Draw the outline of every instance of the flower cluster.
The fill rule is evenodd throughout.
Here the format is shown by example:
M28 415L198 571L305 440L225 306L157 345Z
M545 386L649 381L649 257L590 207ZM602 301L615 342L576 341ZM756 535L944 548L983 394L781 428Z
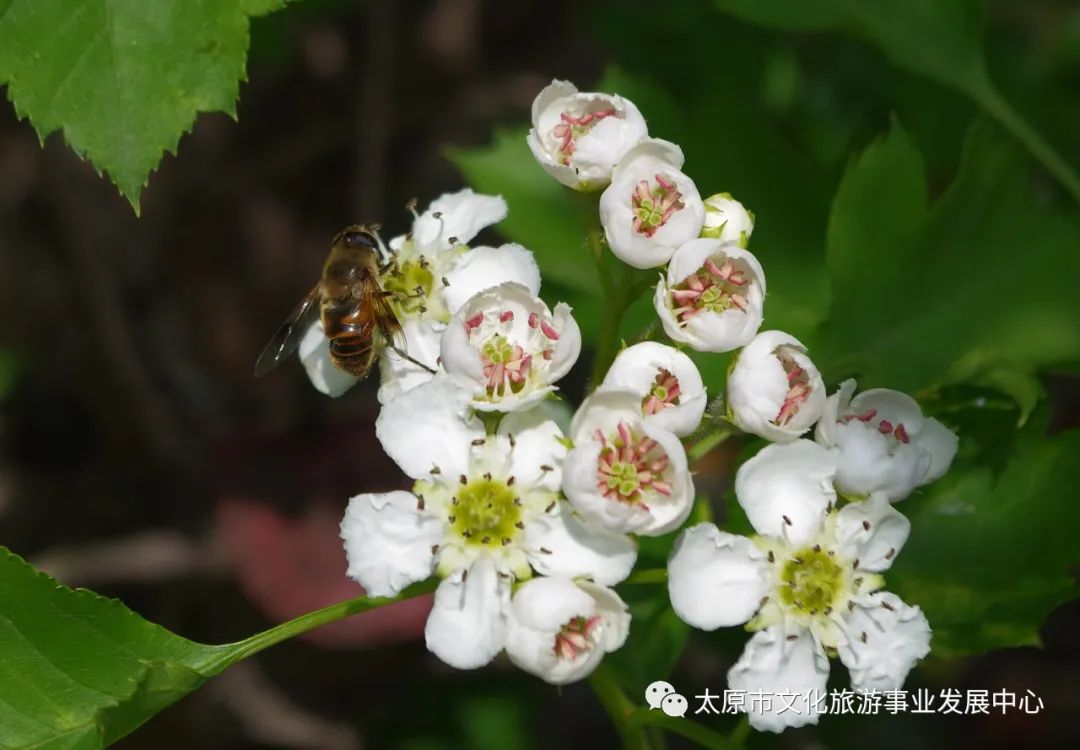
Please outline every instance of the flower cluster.
M755 217L727 192L702 199L676 144L651 137L634 103L616 95L580 92L570 83L555 81L534 100L528 144L543 170L571 189L598 193L595 216L612 254L628 266L659 272L653 300L659 326L674 346L647 339L622 349L571 417L557 388L582 351L581 334L567 304L550 307L539 297L541 279L533 254L520 245L468 247L479 231L507 216L504 200L465 191L441 197L415 219L411 234L394 239L382 283L403 326L409 354L426 368L383 351L376 433L386 452L413 482L411 491L363 494L351 499L342 527L351 575L374 596L391 596L434 574L440 579L425 632L428 649L459 669L482 667L504 651L513 663L555 685L582 679L627 639L631 616L613 587L627 579L637 559L637 536L661 536L684 526L695 504L695 491L686 445L714 438L710 431L742 432L770 442L736 471L735 493L757 535L742 538L705 522L682 531L668 559L668 594L677 616L701 630L743 624L754 634L728 677L731 688L788 691L824 690L831 655L839 657L857 690L897 688L929 649L930 627L922 612L883 590L885 573L906 541L911 524L892 504L945 473L957 449L957 437L902 393L879 388L857 394L851 380L830 396L806 346L788 332L762 329L766 291L765 269L749 249ZM314 326L300 352L315 387L336 396L352 383L330 363L321 329ZM722 406L710 409L706 385L687 349L696 355L733 352ZM818 720L816 713L750 711L752 726L771 731Z

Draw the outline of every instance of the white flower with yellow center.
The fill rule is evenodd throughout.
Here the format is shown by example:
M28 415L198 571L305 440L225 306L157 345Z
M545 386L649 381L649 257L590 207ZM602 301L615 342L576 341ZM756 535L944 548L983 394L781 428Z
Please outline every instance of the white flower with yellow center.
M770 706L753 706L748 717L753 728L773 732L818 721L829 672L829 656L838 656L849 671L852 686L858 690L898 690L917 661L929 653L931 629L921 610L884 591L881 573L889 568L908 537L911 524L879 493L836 510L832 479L836 470L828 451L812 442L803 440L769 446L741 467L736 477L736 494L758 536L748 538L723 532L711 523L696 525L681 534L668 561L669 593L674 610L686 623L704 630L743 624L754 633L737 663L728 672L729 689L762 692L775 696ZM774 699L780 693L798 696L793 702Z
M755 256L733 243L725 243L718 239L700 238L684 243L672 256L665 275L661 277L654 295L654 307L666 333L672 339L704 352L727 352L748 344L761 326L766 288L764 271Z
M629 632L630 616L625 603L612 589L585 581L578 581L565 577L538 577L525 582L514 592L510 609L505 647L510 660L522 669L552 684L561 685L581 680L595 670L605 654L615 651L623 645Z
M456 313L441 340L441 362L446 372L458 379L473 397L473 407L486 411L515 411L532 407L556 389L555 383L569 371L580 353L582 336L567 304L558 302L553 311L528 288L516 283L506 283L472 296Z
M623 158L627 151L647 136L646 122L633 102L617 95L580 91L569 82L555 80L540 92L532 104L532 127L526 140L539 165L561 183L578 190L597 190L609 182L615 165Z
M902 500L916 488L936 480L946 472L956 454L958 446L958 437L936 419L925 417L916 401L904 393L887 389L871 389L853 396L856 386L855 380L847 380L828 399L815 433L816 442L834 450L837 467L836 487L845 494L860 495L881 491L892 501Z
M658 139L649 139L632 148L614 170L611 184L600 197L599 212L608 245L616 257L634 267L644 269L665 265L680 245L699 236L704 222L704 207L694 182L680 170L683 163L683 152L675 144Z
M808 431L822 414L826 403L825 388L818 370L808 356L805 348L797 339L781 331L766 331L760 333L739 352L737 360L728 377L726 399L734 422L742 430L776 442L790 442Z
M616 357L605 376L600 388L632 391L640 396L642 416L647 420L680 436L690 435L700 424L707 402L706 390L697 367L687 355L670 346L655 342L646 341L625 348Z
M642 416L642 395L632 391L600 389L586 399L575 416L571 428L573 447L565 462L562 490L575 509L590 523L618 532L657 536L675 529L685 521L692 509L694 489L684 448L676 435Z
M366 493L351 499L342 526L350 574L373 596L390 596L436 572L442 579L425 632L429 649L447 663L458 668L478 668L492 659L504 646L508 616L510 584L538 574L588 577L599 584L612 585L627 576L636 558L636 545L628 537L585 528L558 494L565 450L560 429L540 412L521 412L504 417L496 434L487 435L480 420L469 417L470 397L442 374L384 406L376 424L377 434L387 453L415 482L412 492Z

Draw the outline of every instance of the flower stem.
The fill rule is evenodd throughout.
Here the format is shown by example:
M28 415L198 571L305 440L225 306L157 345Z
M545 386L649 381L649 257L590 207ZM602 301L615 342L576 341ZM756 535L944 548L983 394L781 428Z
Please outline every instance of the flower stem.
M394 597L357 597L308 613L259 633L241 641L216 647L214 656L198 667L198 671L208 675L218 674L230 666L269 647L340 619L434 591L440 580L434 577L412 585Z
M733 735L739 731L738 726L731 737L727 737L692 720L684 717L669 716L660 710L637 707L630 714L627 721L629 727L657 726L687 738L700 746L714 750L740 750L744 747L743 738L735 739Z
M692 465L728 439L737 435L739 431L731 425L722 421L715 429L704 434L687 449L688 462Z
M601 662L589 678L590 685L613 722L622 741L625 750L651 750L645 731L645 727L641 725L630 726L628 719L637 708L629 699L619 685L614 674L606 664Z
M627 578L622 582L627 585L665 583L667 579L667 568L655 568L635 571Z

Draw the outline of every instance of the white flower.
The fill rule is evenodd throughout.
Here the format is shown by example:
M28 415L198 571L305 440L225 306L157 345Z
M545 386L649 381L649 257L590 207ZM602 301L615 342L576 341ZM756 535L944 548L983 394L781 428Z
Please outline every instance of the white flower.
M766 289L764 272L756 258L747 251L731 243L726 244L716 239L701 238L685 243L675 252L667 269L666 278L662 276L656 288L654 306L667 335L674 340L687 344L698 351L713 352L726 352L747 344L758 331L763 319L763 305Z
M642 417L641 396L635 392L604 389L597 391L582 404L572 423L571 434L574 446L565 462L562 487L573 507L589 522L614 531L656 536L675 529L685 521L692 508L694 489L683 446L675 434Z
M672 347L654 342L642 342L626 348L618 354L601 383L601 388L632 391L639 396L644 419L681 436L689 435L698 427L707 404L706 391L699 371L688 356Z
M470 399L447 375L441 375L392 401L382 409L375 430L387 453L416 481L412 492L362 494L351 499L342 525L350 576L362 584L371 596L391 596L436 572L443 577L426 631L429 648L447 663L464 669L483 665L503 648L509 614L509 582L528 579L535 571L552 575L587 576L607 586L626 578L636 558L636 545L627 537L590 529L575 519L571 508L558 494L565 448L559 428L539 412L519 412L503 418L495 435L486 435L480 420L469 417Z
M517 283L506 283L473 296L455 314L442 338L441 359L446 372L458 378L471 392L475 408L483 410L514 411L531 407L556 389L554 383L567 373L578 357L581 346L580 332L568 305L559 302L553 312L529 289Z
M949 467L957 451L958 437L936 419L924 417L917 403L910 397L898 391L883 389L867 390L852 398L856 387L855 380L847 380L830 396L816 430L816 441L835 450L837 466L836 486L844 494L859 495L880 491L894 501L907 497L912 490L940 478Z
M787 536L785 518L803 517L798 493L777 500L768 486L745 482L738 497L761 536L750 538L728 534L709 522L685 530L677 541L668 565L671 605L682 620L704 630L743 624L754 633L740 658L727 675L730 690L761 691L774 696L771 706L751 706L749 721L758 730L779 732L786 728L817 723L829 671L828 653L838 653L856 690L898 690L917 661L929 653L930 626L920 609L903 603L893 594L882 592L883 576L906 540L911 525L880 493L836 511L831 505L815 513L812 533L797 541ZM766 509L749 513L761 502ZM778 700L780 692L795 699Z
M580 92L569 82L555 80L540 92L532 104L532 127L527 138L528 145L541 167L561 183L579 190L593 190L601 188L610 181L613 169L627 151L647 136L646 123L634 103L616 95Z
M440 196L421 214L415 217L410 234L391 239L392 260L381 279L382 288L392 294L391 305L400 322L417 319L436 324L446 324L453 313L451 301L456 296L449 288L455 283L468 282L470 290L466 296L456 295L457 307L469 296L483 288L511 280L539 289L539 272L530 252L518 245L507 245L499 249L479 247L471 250L467 244L483 229L500 221L507 216L507 205L503 197L478 194L468 188ZM456 271L459 266L476 262L469 259L476 254L489 257L475 281ZM490 262L494 253L502 262Z
M754 215L728 193L715 194L704 200L705 218L701 236L716 239L726 243L734 243L743 248L747 247L755 222Z
M510 660L520 668L552 684L561 685L584 679L596 668L604 655L620 648L628 635L630 619L626 604L612 589L563 577L534 578L523 584L513 595L505 647Z
M649 139L632 148L614 170L611 184L600 197L599 211L608 244L615 255L627 264L642 269L660 266L668 262L677 247L699 235L704 223L704 207L694 182L679 170L683 163L683 154L677 145L657 139Z
M737 360L728 377L727 402L736 425L743 430L775 442L790 442L809 430L822 414L826 401L825 388L818 370L806 354L806 349L797 339L780 331L768 331L760 333L740 351Z

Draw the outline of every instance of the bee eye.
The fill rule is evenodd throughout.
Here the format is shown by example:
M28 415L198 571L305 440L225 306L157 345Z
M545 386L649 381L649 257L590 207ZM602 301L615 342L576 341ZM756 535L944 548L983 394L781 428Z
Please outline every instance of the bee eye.
M361 231L348 231L343 234L342 240L345 245L349 247L364 247L375 248L376 244L373 238L369 233Z

